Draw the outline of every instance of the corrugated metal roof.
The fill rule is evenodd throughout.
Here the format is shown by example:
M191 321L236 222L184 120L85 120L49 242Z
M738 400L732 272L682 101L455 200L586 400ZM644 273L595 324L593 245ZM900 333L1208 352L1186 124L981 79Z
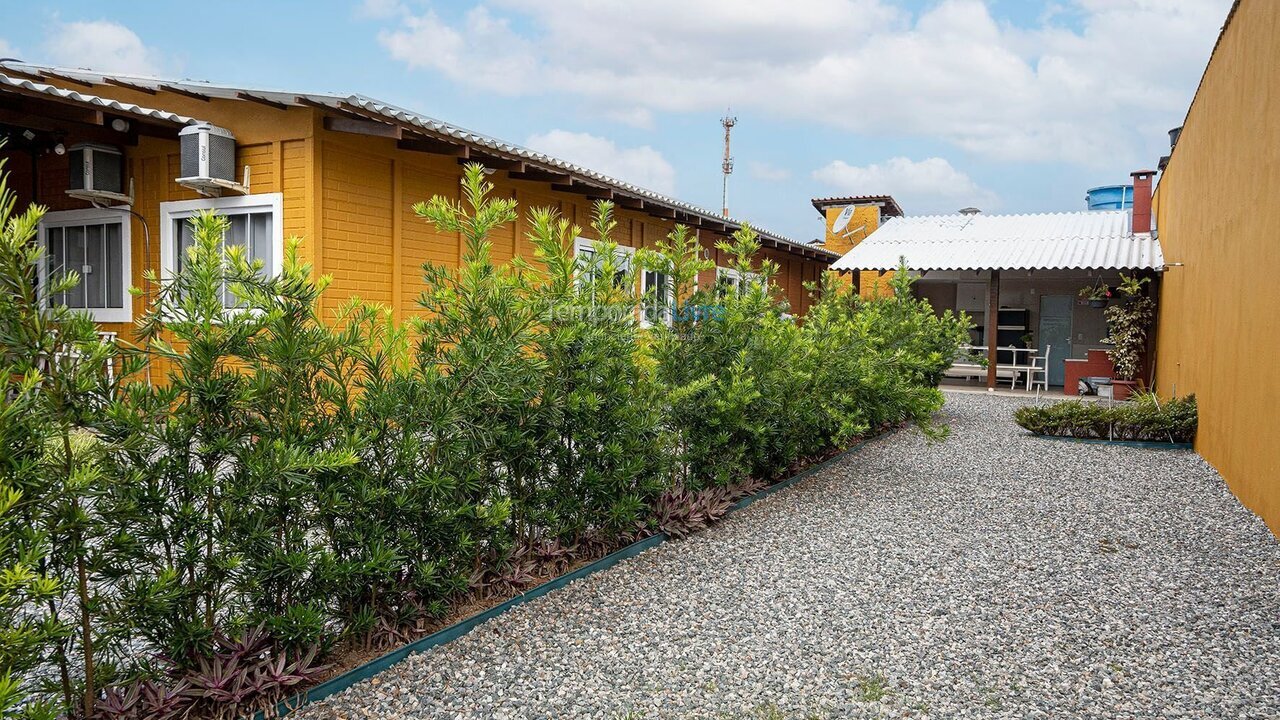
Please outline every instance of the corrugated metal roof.
M1130 212L1120 210L1085 212L1016 215L950 215L895 218L888 221L832 265L834 270L889 270L897 267L902 257L913 270L1066 269L1163 269L1164 258L1158 239L1149 233L1134 235L1130 229Z
M422 114L365 96L324 93L302 93L221 85L189 80L177 81L139 75L105 74L93 71L8 62L0 63L0 67L33 76L94 86L98 84L132 86L150 91L175 92L213 98L252 101L256 100L291 106L323 106L339 112L349 112L354 109L386 121L408 125L425 133L485 148L496 154L529 161L550 168L570 173L613 190L623 192L727 226L732 231L742 226L746 221L728 217L554 157L461 128ZM839 254L751 225L762 238L818 255L817 259L834 260Z
M36 94L46 95L61 100L92 107L124 115L133 115L173 124L186 125L198 122L196 119L161 110L149 108L130 103L122 102L90 94L82 93L22 78L0 74L0 86L13 88Z

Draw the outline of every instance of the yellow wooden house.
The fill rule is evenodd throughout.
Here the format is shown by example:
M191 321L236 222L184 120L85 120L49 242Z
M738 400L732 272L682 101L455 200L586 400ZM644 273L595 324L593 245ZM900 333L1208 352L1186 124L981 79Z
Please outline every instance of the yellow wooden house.
M81 269L84 280L66 304L90 310L106 329L128 334L143 302L127 294L130 286L143 287L143 269L172 270L181 257L187 217L210 208L230 217L229 242L242 243L272 271L280 267L285 237L304 237L303 253L318 272L334 277L325 302L335 306L352 296L387 305L398 319L415 312L423 261L456 265L463 249L459 235L439 232L412 212L412 204L438 194L458 198L463 164L475 161L487 167L498 194L518 200L522 213L535 206L551 206L590 235L589 216L596 199L610 199L617 205L615 241L628 248L649 247L680 223L695 229L705 252L717 265L699 283L732 273L715 243L736 231L742 222L548 156L360 95L304 94L11 63L0 63L0 139L20 208L33 201L50 208L40 231L51 261ZM803 283L815 280L840 253L760 229L761 256L779 264L775 290L802 316L810 302ZM497 260L533 255L523 217L492 239Z

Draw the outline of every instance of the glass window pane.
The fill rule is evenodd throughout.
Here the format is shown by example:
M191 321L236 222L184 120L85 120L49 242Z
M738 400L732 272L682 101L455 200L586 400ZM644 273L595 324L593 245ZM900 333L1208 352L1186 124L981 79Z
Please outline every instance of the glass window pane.
M273 237L271 212L255 213L249 216L250 232L250 260L260 260L263 264L263 274L267 277L273 276L275 272L273 265L272 251Z
M81 273L79 285L67 293L67 306L73 308L85 308L85 285L83 273L83 268L86 259L85 248L85 228L82 226L64 227L66 241L65 260L67 270Z
M248 219L245 214L228 216L229 224L228 230L224 238L224 248L237 247L245 248L248 242ZM232 308L241 304L229 285L224 282L223 295L223 302L225 307Z
M51 284L54 280L63 274L65 260L64 233L62 228L50 228L47 232L47 277L46 282ZM66 299L64 294L60 293L50 297L50 302L54 304L65 304Z
M224 237L224 247L230 247L234 246L245 247L247 239L247 215L239 214L241 215L233 215L228 217L229 225L226 235Z
M194 245L194 231L190 218L175 219L175 236L178 240L176 269L181 270L188 264L190 248Z
M242 257L249 262L261 261L263 276L269 277L278 272L274 259L274 224L277 220L271 211L245 212L233 212L224 215L227 221L227 230L222 240L224 250L234 247L242 247ZM178 269L182 269L184 263L190 261L185 255L194 243L194 231L189 218L178 221L178 232L174 233L178 237L180 258ZM244 305L225 283L222 291L224 305L229 308Z
M85 308L101 308L105 306L104 268L105 242L103 225L88 225L84 227L85 233L85 261L81 269L82 275L81 281L84 288Z
M122 232L122 224L110 224L105 226L106 260L104 272L103 283L107 293L105 307L116 308L124 307L126 292L123 261Z

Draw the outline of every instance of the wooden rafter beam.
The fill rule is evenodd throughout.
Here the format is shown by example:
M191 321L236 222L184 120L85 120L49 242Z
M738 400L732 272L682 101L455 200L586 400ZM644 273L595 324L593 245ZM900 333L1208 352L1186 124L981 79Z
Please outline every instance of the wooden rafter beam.
M95 83L48 70L41 70L40 75L46 78L59 81L63 83L69 83L78 85L89 88L95 87Z
M489 169L502 170L515 173L523 172L527 169L525 162L472 151L469 158L458 157L458 164L464 164L470 162L477 162Z
M613 193L612 189L582 182L574 178L569 184L552 184L552 189L556 191L565 192L584 195L589 197L601 199L612 199Z
M615 192L613 199L617 206L629 209L638 210L643 210L644 203L642 199L636 197Z
M19 70L18 69L5 66L0 66L0 73L11 77L15 76L28 79L36 82L47 83L47 78L35 72Z
M127 89L151 95L156 95L156 90L151 88L109 77L103 77L106 84Z
M700 229L704 229L724 234L728 232L727 224L699 217L698 220L698 226Z
M100 126L105 125L105 115L102 110L91 107L87 107L71 102L60 102L43 95L20 92L0 92L0 98L11 98L0 106L5 107L21 115L26 115L36 118L43 118L85 125Z
M163 91L206 102L211 100L210 96L181 87L169 84L162 84L157 86L157 89Z
M25 111L17 111L6 108L0 108L0 124L56 135L73 134L77 141L99 142L103 144L132 146L137 144L138 134L153 134L175 140L177 131L175 127L164 128L139 124L133 124L129 132L123 133L112 130L109 126L87 125L67 120L38 115Z
M452 156L460 158L468 158L470 154L467 146L447 142L430 138L413 136L401 139L397 144L398 149L434 154Z
M293 101L296 105L308 107L324 112L326 116L336 115L354 120L366 121L383 122L376 120L372 120L369 116L352 112L346 108L332 105L303 96L295 96Z
M258 95L246 92L237 92L235 96L239 99L259 104L279 110L288 110L290 105Z
M533 167L527 167L524 171L510 173L509 177L513 179L525 180L541 182L548 182L560 184L566 184L570 183L572 178L569 174Z
M346 117L324 117L323 126L325 130L342 133L389 138L400 140L403 136L403 131L399 126L368 120L359 120Z
M665 219L676 219L676 214L674 209L660 204L647 201L642 201L642 207L643 211L654 217Z

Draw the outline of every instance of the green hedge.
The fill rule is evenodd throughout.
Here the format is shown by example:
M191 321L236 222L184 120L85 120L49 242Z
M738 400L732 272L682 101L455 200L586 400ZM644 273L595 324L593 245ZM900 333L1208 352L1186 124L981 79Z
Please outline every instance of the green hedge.
M832 277L813 289L820 299L801 325L766 283L695 288L696 274L710 267L694 234L682 226L628 269L614 260L610 203L600 203L590 233L598 240L594 260L584 263L571 249L581 231L548 209L531 209L527 224L537 257L495 264L488 236L517 218L514 200L493 198L479 166L467 167L461 201L438 197L415 207L422 219L463 238L466 250L459 268L425 265L418 317L397 324L388 309L354 300L322 313L327 277L315 277L291 240L280 276L265 279L238 248L222 248L226 219L206 214L194 219L195 243L174 278L149 277L137 345L100 343L87 316L39 300L38 207L16 215L8 193L0 207L2 397L0 475L0 565L12 580L0 600L10 630L0 653L0 704L8 714L128 717L228 716L273 702L317 677L326 658L348 649L382 649L418 637L459 604L518 591L575 563L663 529L681 533L715 519L732 499L886 425L913 422L937 434L930 417L943 403L935 381L965 335L966 321L912 298L907 273L898 273L895 297L863 301ZM642 327L637 318L659 298L636 296L639 271L671 277L673 323ZM753 264L759 241L746 227L723 246L738 270L766 281L777 271L772 263ZM51 279L52 291L75 284L75 274Z
M1077 438L1182 443L1193 441L1197 426L1197 411L1195 395L1161 400L1153 393L1135 394L1128 402L1108 406L1101 403L1073 400L1042 406L1026 406L1015 411L1014 417L1017 424L1035 434Z

